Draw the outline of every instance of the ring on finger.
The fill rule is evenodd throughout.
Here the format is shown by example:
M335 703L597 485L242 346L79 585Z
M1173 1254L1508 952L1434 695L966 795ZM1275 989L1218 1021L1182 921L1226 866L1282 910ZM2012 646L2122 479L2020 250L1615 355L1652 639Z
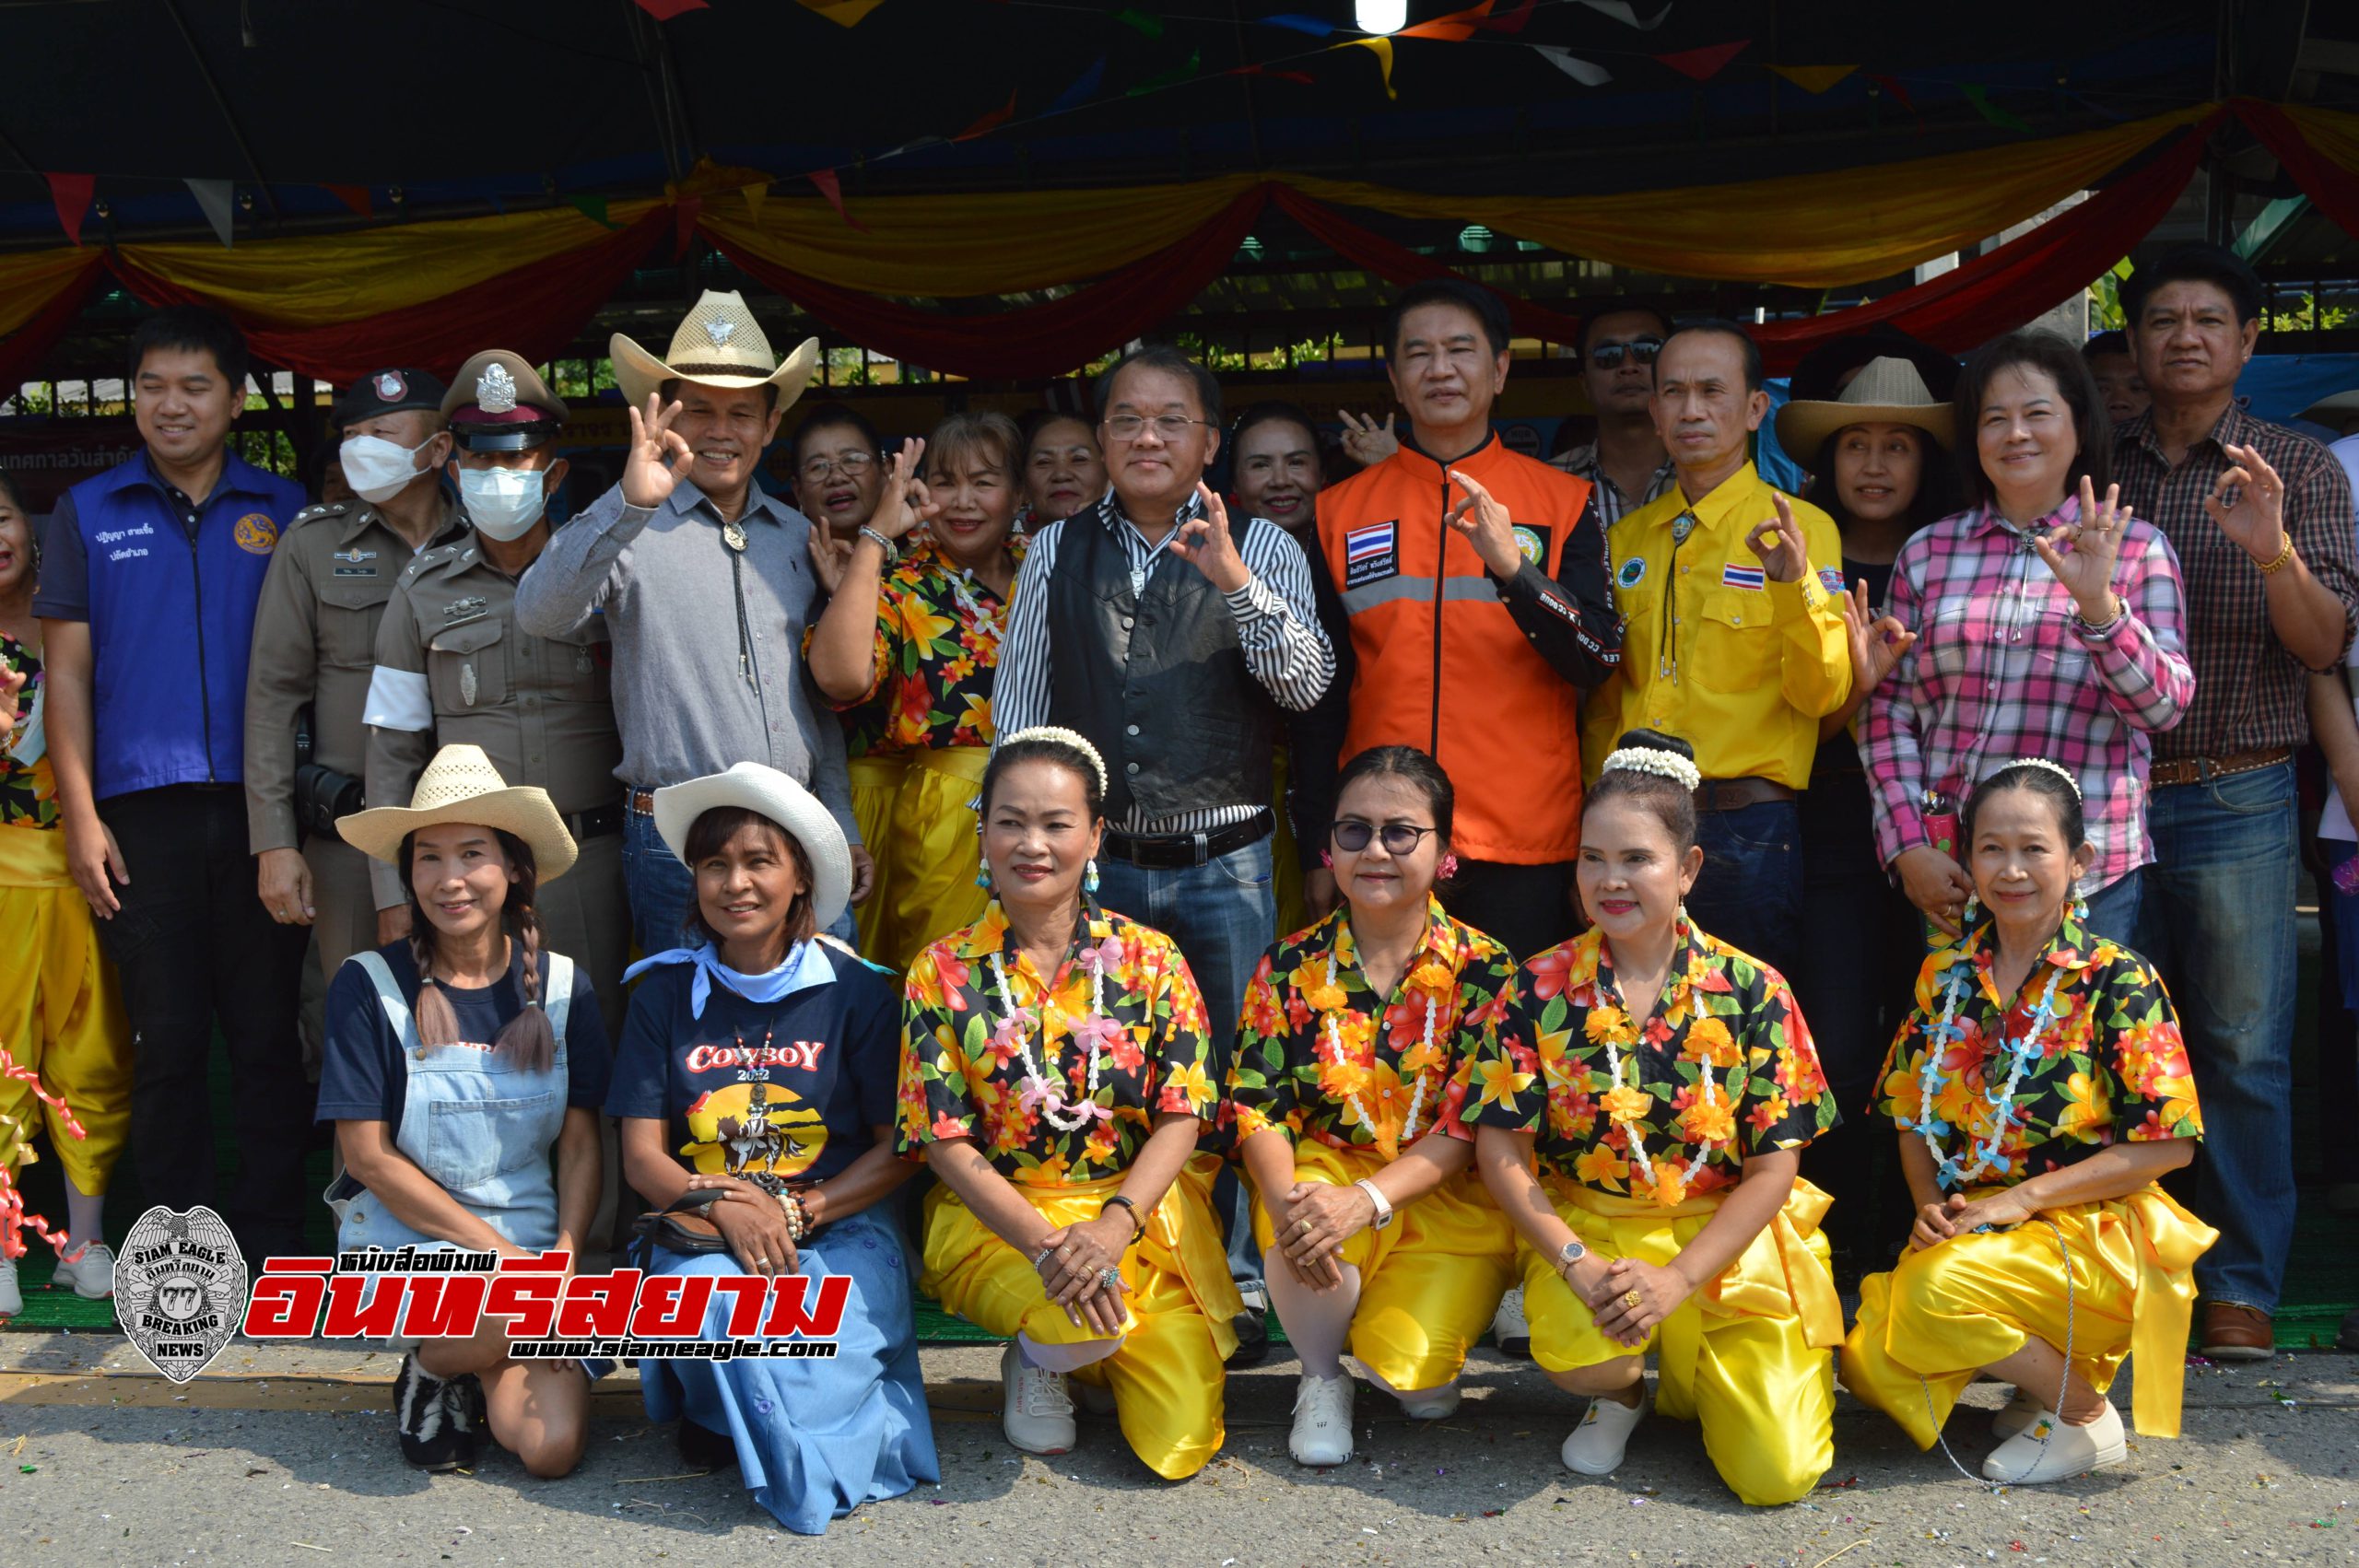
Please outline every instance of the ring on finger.
M1643 1297L1640 1292L1636 1289L1632 1289L1625 1292L1623 1299L1625 1305L1632 1309L1639 1308L1643 1304Z

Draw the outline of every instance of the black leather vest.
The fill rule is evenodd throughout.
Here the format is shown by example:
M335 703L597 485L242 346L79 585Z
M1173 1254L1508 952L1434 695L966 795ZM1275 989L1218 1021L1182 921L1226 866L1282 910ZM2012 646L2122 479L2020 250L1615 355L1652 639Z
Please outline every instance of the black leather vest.
M1142 596L1134 594L1124 545L1093 509L1080 512L1065 523L1049 588L1050 721L1088 736L1106 759L1110 777L1107 818L1120 824L1137 808L1149 817L1273 800L1273 753L1281 722L1275 705L1249 668L1225 597L1191 565L1172 556L1157 561ZM1250 521L1239 516L1229 523L1240 551Z

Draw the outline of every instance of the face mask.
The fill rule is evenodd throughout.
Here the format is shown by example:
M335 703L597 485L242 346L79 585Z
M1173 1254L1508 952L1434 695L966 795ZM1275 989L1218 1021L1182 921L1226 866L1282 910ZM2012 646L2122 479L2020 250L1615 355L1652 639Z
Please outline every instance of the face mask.
M414 462L415 456L431 443L433 437L411 449L403 449L393 442L375 436L365 435L347 439L341 447L340 461L347 484L365 500L374 504L387 500L420 476L421 471Z
M460 469L459 486L464 509L473 524L490 538L505 543L521 537L540 519L546 507L545 474L539 471L504 468Z

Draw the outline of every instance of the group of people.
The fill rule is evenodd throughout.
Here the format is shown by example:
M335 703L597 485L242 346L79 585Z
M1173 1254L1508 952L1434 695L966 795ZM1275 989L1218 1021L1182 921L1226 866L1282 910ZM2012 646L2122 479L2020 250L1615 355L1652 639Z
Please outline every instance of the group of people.
M1412 287L1385 323L1386 371L1407 427L1345 420L1353 475L1328 484L1314 421L1285 404L1225 419L1217 380L1174 349L1135 348L1098 378L1094 418L958 414L894 451L850 408L813 410L792 435L792 506L755 481L817 347L779 359L739 296L705 295L662 355L614 339L631 439L620 480L553 530L566 406L519 355L364 377L338 405L345 497L316 505L226 451L247 368L234 328L197 310L148 317L132 344L141 454L67 494L37 565L21 508L0 505L0 652L16 716L0 794L0 926L31 985L6 988L4 1169L43 1119L68 1179L59 1281L102 1296L105 1176L128 1138L147 1190L223 1206L249 1258L299 1250L308 1121L334 1126L339 1244L596 1252L625 1239L659 1272L850 1278L835 1357L645 1363L649 1411L798 1531L938 1476L913 1334L916 1291L1002 1338L1005 1435L1031 1453L1071 1448L1077 1396L1159 1476L1191 1476L1220 1450L1225 1366L1250 1359L1272 1310L1303 1363L1290 1448L1311 1466L1349 1457L1357 1368L1414 1421L1453 1411L1467 1352L1487 1328L1589 1404L1560 1456L1577 1473L1611 1473L1649 1404L1693 1420L1735 1495L1766 1505L1806 1494L1831 1463L1835 1376L1929 1447L1976 1375L2014 1384L1985 1474L2036 1483L2121 1460L2125 1433L2104 1391L2134 1349L2139 1431L2176 1434L2179 1361L2199 1297L2205 1353L2265 1356L2289 1239L2295 745L2359 759L2359 714L2341 678L2359 602L2350 483L2327 450L2234 404L2260 289L2232 253L2194 247L2132 275L2118 345L2009 333L1956 362L1894 333L1842 342L1801 367L1777 433L1811 467L1808 499L1771 487L1750 456L1769 397L1746 330L1614 301L1588 316L1579 347L1598 437L1551 465L1507 451L1489 419L1512 362L1496 298L1455 281ZM411 1349L394 1392L404 1453L430 1469L463 1463L486 1430L543 1476L579 1459L593 1367L510 1359L500 1328ZM219 1182L203 1103L214 1022L229 1040L240 1168ZM2118 425L2091 364L2120 349L2152 405ZM308 942L323 997L315 1093L297 1022ZM2206 1140L2189 1211L2157 1184ZM1847 1331L1836 1254L1860 1300Z

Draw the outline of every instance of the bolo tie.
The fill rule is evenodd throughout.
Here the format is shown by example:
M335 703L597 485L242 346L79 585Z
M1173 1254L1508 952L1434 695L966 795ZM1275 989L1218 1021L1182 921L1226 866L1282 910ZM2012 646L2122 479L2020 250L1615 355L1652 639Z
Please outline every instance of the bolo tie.
M746 532L739 521L730 521L722 525L722 538L730 554L740 650L740 673L750 689L759 690L752 668L750 649L750 628L743 586L743 560L749 543Z
M1659 678L1676 680L1676 655L1673 630L1676 607L1677 552L1697 525L1692 511L1683 511L1672 523L1672 550L1667 563L1664 589L1665 602L1661 623L1659 653Z

